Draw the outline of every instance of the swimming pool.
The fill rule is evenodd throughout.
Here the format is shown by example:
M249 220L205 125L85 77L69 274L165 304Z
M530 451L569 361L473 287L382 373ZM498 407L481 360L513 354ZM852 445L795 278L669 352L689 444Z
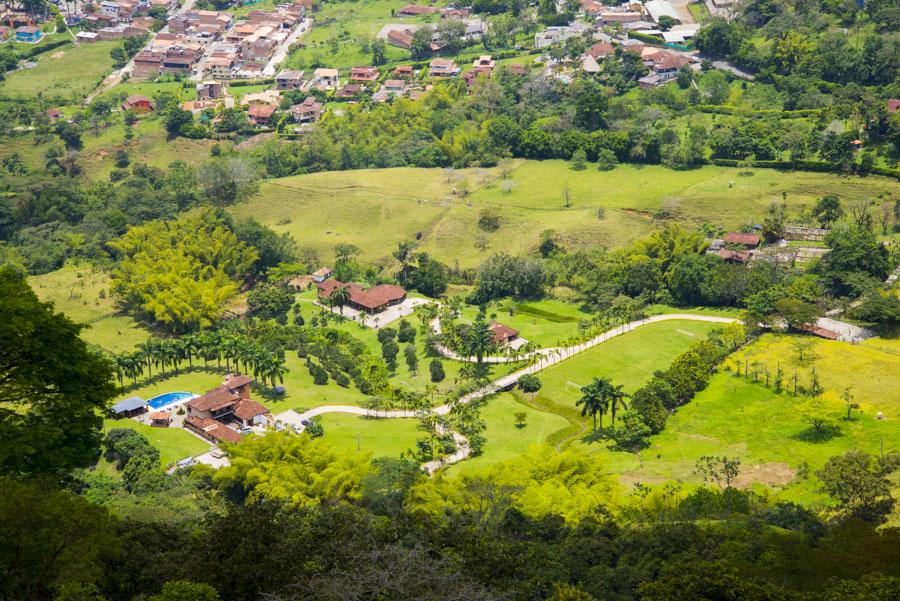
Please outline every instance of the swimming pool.
M154 409L158 409L171 404L192 398L196 395L188 392L170 392L152 398L147 401L148 406Z

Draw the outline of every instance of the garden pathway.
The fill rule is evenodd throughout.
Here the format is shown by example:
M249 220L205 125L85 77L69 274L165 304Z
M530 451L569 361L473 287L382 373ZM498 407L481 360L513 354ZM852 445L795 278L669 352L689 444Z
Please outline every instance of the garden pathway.
M534 362L522 369L499 378L482 388L460 397L455 403L468 403L505 389L511 388L524 375L533 374L566 360L586 350L645 325L670 320L686 320L725 324L738 323L739 319L723 317L683 313L674 313L649 317L618 326L582 343L568 347L540 349L529 356ZM329 413L343 413L380 419L387 418L416 418L416 412L407 410L378 410L346 405L326 405L300 413L293 410L289 410L276 416L278 420L292 425L302 431L305 427L303 423L313 417ZM470 451L467 440L459 433L451 432L457 444L457 451L451 455L424 464L423 468L430 474L442 467L461 461L470 455ZM446 415L451 409L450 403L430 409L435 415ZM515 359L504 357L485 357L484 362L497 363L511 362ZM464 361L474 361L474 358L463 358L446 349L446 357ZM440 331L438 322L436 331Z

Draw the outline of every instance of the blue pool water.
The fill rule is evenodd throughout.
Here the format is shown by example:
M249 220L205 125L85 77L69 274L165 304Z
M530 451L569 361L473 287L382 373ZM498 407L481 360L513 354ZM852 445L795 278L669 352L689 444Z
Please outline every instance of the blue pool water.
M164 394L152 398L147 401L148 406L154 409L158 409L170 404L189 399L195 396L194 394L187 392L172 392Z

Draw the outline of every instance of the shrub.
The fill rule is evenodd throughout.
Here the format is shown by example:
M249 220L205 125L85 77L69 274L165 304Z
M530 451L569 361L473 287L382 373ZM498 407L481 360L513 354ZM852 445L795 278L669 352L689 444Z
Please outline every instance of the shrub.
M435 358L431 362L429 368L431 381L436 383L444 380L446 378L442 362L440 359Z

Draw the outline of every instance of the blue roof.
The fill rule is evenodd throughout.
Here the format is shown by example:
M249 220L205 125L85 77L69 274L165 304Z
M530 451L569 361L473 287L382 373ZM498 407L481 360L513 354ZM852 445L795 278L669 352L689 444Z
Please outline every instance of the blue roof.
M146 401L136 396L121 401L113 405L111 409L113 413L121 413L141 408L146 405Z

